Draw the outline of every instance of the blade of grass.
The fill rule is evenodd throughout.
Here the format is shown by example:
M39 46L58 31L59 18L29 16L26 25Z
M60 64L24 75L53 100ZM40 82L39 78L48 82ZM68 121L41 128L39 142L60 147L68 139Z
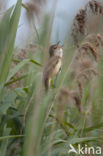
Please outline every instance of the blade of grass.
M6 83L5 86L8 86L12 84L25 78L28 74L25 74L23 75L18 78L12 80Z
M1 53L3 53L2 62L0 70L0 84L6 80L8 75L12 59L12 57L14 46L16 35L17 30L20 16L21 8L21 0L18 0L18 1L11 17L10 13L9 16L9 20L8 24L6 20L5 19L5 24L8 30L6 34L5 33L2 34L6 37L5 38L3 45L2 44L3 48L1 49ZM0 32L1 31L5 32L4 31L4 29L2 25ZM0 38L1 41L3 39L1 38Z
M14 46L15 42L16 34L18 26L21 10L21 1L23 0L18 0L16 4L15 8L12 14L11 15L12 8L10 9L6 12L4 17L2 21L1 20L0 28L0 32L2 32L2 35L0 35L0 42L1 40L0 47L0 53L2 54L1 56L0 73L0 84L2 87L0 89L0 102L2 98L3 89L4 85L4 83L6 80L10 69L12 58ZM5 34L5 30L6 28L6 32ZM3 39L2 37L3 35Z
M32 59L24 59L24 60L16 65L12 70L9 75L7 79L7 81L6 83L19 71L23 66L30 62L32 62L34 64L41 66L41 64L36 61Z
M88 132L98 129L103 128L103 123L99 123L99 124L94 125L90 127L84 129L84 132Z
M4 139L17 138L24 137L24 135L10 135L8 136L4 136L0 137L0 141L4 140Z
M83 138L74 138L69 140L68 143L71 144L83 143L93 141L97 141L101 140L103 143L103 138L97 137L87 137Z

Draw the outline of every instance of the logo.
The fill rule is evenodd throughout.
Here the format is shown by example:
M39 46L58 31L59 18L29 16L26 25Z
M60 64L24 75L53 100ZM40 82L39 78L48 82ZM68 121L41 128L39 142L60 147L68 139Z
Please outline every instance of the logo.
M79 143L77 149L75 149L75 148L72 144L68 145L70 146L70 148L68 152L68 154L72 153L79 154L83 154L81 155L85 154L83 155L88 154L98 154L96 155L101 154L102 154L102 150L100 146L94 147L89 147L85 144L83 148Z

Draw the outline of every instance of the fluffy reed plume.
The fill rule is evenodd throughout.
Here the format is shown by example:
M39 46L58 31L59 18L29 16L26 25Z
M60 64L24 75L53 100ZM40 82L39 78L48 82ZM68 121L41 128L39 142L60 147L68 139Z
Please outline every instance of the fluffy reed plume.
M90 52L91 53L93 57L94 57L96 61L98 61L100 57L100 52L101 48L103 45L103 39L101 35L99 34L89 34L84 40L79 49L80 53L82 53L83 52L83 48L84 50L85 55L87 52L87 56Z
M6 1L6 0L2 1L0 1L0 22L5 12L7 6Z
M72 34L74 41L74 43L78 46L79 46L78 43L78 39L77 35L80 34L84 34L85 33L86 23L86 11L84 9L80 9L76 16L75 16L72 28Z
M14 89L18 87L18 86L21 87L22 87L23 83L23 78L24 78L26 77L21 75L23 75L23 69L21 69L9 80L10 81L6 84L7 88L12 89ZM18 63L27 58L27 51L25 49L21 49L19 53L18 51L15 55L14 53L13 60L13 61L11 65L11 69L13 69Z
M95 46L93 46L90 42L86 42L82 44L81 45L79 49L79 52L82 53L82 52L88 54L86 55L92 54L92 55L96 61L98 61L99 53L97 51ZM82 54L81 53L81 55L82 55Z
M34 17L38 17L41 11L41 8L44 3L45 5L46 0L32 0L24 4L23 2L22 5L26 10L27 11L26 14L28 20L30 20Z
M26 12L27 10L26 15L28 20L32 19L34 16L37 17L38 17L39 13L40 13L40 9L39 5L34 2L29 2L21 5L26 9Z
M31 0L34 1L40 4L45 4L47 0Z
M103 39L101 35L99 34L90 34L85 38L83 42L77 50L75 55L72 61L71 67L72 79L75 83L75 87L74 85L75 90L73 89L71 90L67 89L63 89L60 91L59 100L58 98L61 111L60 110L61 114L63 114L62 110L64 110L63 107L64 106L68 104L73 103L73 102L74 101L70 102L71 100L70 99L74 100L77 107L80 112L81 110L81 100L84 92L84 88L88 85L88 83L96 78L98 74L97 66L99 58L100 58L100 51L103 45Z
M71 66L72 70L72 72L75 78L79 78L83 76L84 77L88 80L91 79L91 74L97 75L96 74L98 73L96 68L96 64L98 61L100 57L100 52L102 44L103 46L102 39L102 38L100 34L92 34L88 35L78 49L76 53L75 57Z
M58 97L58 101L59 103L57 109L57 117L63 119L65 110L66 106L67 107L71 104L75 103L75 104L80 112L81 112L81 97L78 91L71 90L66 88L67 89L62 89L61 88L60 93Z
M103 15L103 5L101 3L94 0L90 1L87 5L86 8L89 7L90 7L91 10L93 14L99 14Z
M96 14L101 15L103 15L103 5L100 3L94 0L89 1L85 6L84 9L79 10L79 11L76 15L73 22L72 29L72 35L74 42L77 46L78 48L79 44L79 39L77 39L81 36L79 35L85 36L85 33L86 35L89 31L87 27L88 23L89 25L88 21L88 17L89 18L91 14L90 13L94 14L92 15L98 15Z
M6 9L7 4L6 6L6 0L3 1L0 1L0 13L2 10L3 12L5 8Z
M84 89L86 85L98 75L97 64L100 57L100 52L103 45L103 39L101 35L99 34L89 34L84 40L83 42L78 49L74 58L73 62L71 66L74 78L77 82L77 86L79 83L79 90L81 93L80 89L81 90L80 88L82 88L82 93L83 91L83 87Z
M99 34L89 34L85 39L85 41L87 41L91 43L91 44L97 48L101 48L102 45L103 47L103 39L101 35Z
M26 49L21 49L21 51L16 54L15 54L14 58L15 58L19 61L21 61L27 58L27 53Z
M30 43L31 44L29 44L24 48L26 49L22 49L15 51L13 58L12 64L11 65L11 69L12 69L19 63L25 59L27 59L29 55L37 52L40 50L40 46L39 48L38 45ZM22 87L23 83L23 78L24 80L25 76L23 73L23 69L20 69L10 80L6 86L8 86L8 88L14 89L18 87L18 86L21 87ZM42 47L41 48L42 50Z

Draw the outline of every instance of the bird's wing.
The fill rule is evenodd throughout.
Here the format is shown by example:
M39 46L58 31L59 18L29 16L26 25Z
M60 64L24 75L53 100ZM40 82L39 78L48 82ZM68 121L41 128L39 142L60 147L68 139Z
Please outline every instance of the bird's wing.
M44 72L44 76L48 77L51 72L52 72L56 65L56 63L57 65L59 61L59 57L57 56L55 56L51 58L50 59L49 61L45 67Z

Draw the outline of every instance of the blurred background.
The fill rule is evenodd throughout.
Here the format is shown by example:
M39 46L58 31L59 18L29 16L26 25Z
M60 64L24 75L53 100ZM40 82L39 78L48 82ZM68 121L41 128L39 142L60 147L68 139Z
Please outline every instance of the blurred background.
M41 7L39 8L41 12L41 13L38 19L36 19L36 26L39 32L42 31L42 22L43 16L50 15L54 10L55 2L56 4L55 17L53 20L53 24L51 38L51 43L54 43L58 41L59 40L64 43L65 40L69 32L73 22L73 19L79 9L84 7L88 0L74 0L70 1L66 0L47 0L45 4ZM34 32L30 30L34 29L32 27L28 21L26 15L26 11L23 7L20 21L17 36L16 41L16 45L18 45L22 47L25 46L25 45L27 42L31 42L34 37L35 39L35 34L31 33ZM5 10L17 2L17 0L2 0L0 1L1 5L0 12L0 16L2 16L5 8ZM31 1L25 0L22 2L24 3L28 3ZM34 0L30 0L32 1ZM29 38L29 41L28 40Z
M69 148L69 144L73 143L77 149L78 142L83 146L88 143L88 147L94 147L99 146L103 148L103 53L102 55L103 47L103 5L98 1L90 0L88 3L88 0L0 0L0 156L25 156L66 156ZM55 43L60 40L63 45L63 63L61 72L58 77L55 89L53 85L55 78L52 79L50 88L48 94L45 94L45 86L42 82L44 68L48 61L49 49L50 44ZM48 68L53 64L49 63ZM13 4L15 7L10 8Z

